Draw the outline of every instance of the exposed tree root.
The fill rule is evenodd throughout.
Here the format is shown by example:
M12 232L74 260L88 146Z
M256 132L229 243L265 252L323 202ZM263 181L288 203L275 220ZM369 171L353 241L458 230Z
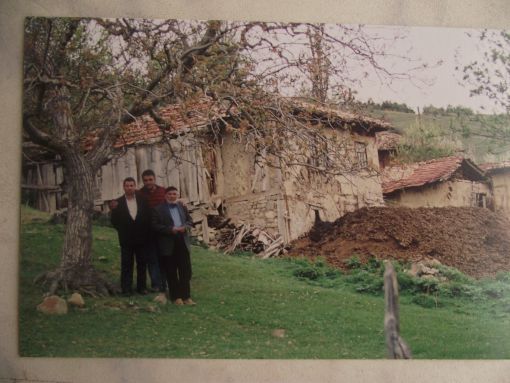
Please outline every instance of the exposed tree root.
M84 295L88 295L94 297L114 295L120 293L119 288L106 279L104 275L91 266L82 266L78 265L71 268L59 268L53 271L46 272L39 275L34 279L34 283L39 283L44 286L48 286L48 295L56 294L58 291L71 292L78 292Z

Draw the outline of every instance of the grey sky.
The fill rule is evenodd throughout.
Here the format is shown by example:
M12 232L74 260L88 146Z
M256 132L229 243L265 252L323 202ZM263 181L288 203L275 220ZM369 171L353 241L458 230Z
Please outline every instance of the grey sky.
M400 40L395 47L395 52L404 54L411 48L410 54L415 58L421 58L432 65L441 60L442 64L425 70L422 74L434 83L429 86L415 87L407 81L393 82L391 89L381 85L373 76L369 79L363 81L363 86L357 89L358 97L362 100L372 99L377 102L388 100L400 102L404 102L414 109L428 105L440 106L444 107L449 104L466 106L481 112L480 106L485 106L485 113L496 111L502 112L501 108L497 108L493 101L483 97L469 97L469 89L459 84L462 74L454 69L458 65L462 66L474 60L479 60L483 59L476 37L480 31L471 29L414 27L402 28L408 32L408 39ZM377 33L392 35L397 27L386 27L373 27ZM470 32L472 37L468 36L466 32ZM396 60L395 65L401 65Z

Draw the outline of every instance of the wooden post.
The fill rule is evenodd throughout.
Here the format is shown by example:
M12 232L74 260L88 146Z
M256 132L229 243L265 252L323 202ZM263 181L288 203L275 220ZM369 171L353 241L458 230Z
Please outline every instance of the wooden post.
M405 342L400 336L399 319L398 290L398 285L395 271L391 261L385 261L384 285L385 297L385 313L384 324L386 339L388 358L393 359L411 359L411 350Z

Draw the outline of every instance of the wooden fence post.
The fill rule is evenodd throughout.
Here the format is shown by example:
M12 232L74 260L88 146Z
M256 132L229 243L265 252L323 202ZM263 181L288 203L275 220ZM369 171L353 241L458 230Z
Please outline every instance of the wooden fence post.
M391 262L386 260L385 262L384 284L385 298L385 313L384 324L386 339L388 358L393 359L411 359L411 350L404 340L400 336L399 319L398 288L398 284L394 268Z

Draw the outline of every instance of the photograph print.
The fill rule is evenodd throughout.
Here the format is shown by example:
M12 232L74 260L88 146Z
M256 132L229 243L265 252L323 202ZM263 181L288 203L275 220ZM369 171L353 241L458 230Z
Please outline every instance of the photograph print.
M23 128L19 313L19 352L22 357L79 357L241 359L508 359L510 353L510 242L510 92L510 34L503 30L461 29L342 24L101 18L27 17L24 26L23 86Z

